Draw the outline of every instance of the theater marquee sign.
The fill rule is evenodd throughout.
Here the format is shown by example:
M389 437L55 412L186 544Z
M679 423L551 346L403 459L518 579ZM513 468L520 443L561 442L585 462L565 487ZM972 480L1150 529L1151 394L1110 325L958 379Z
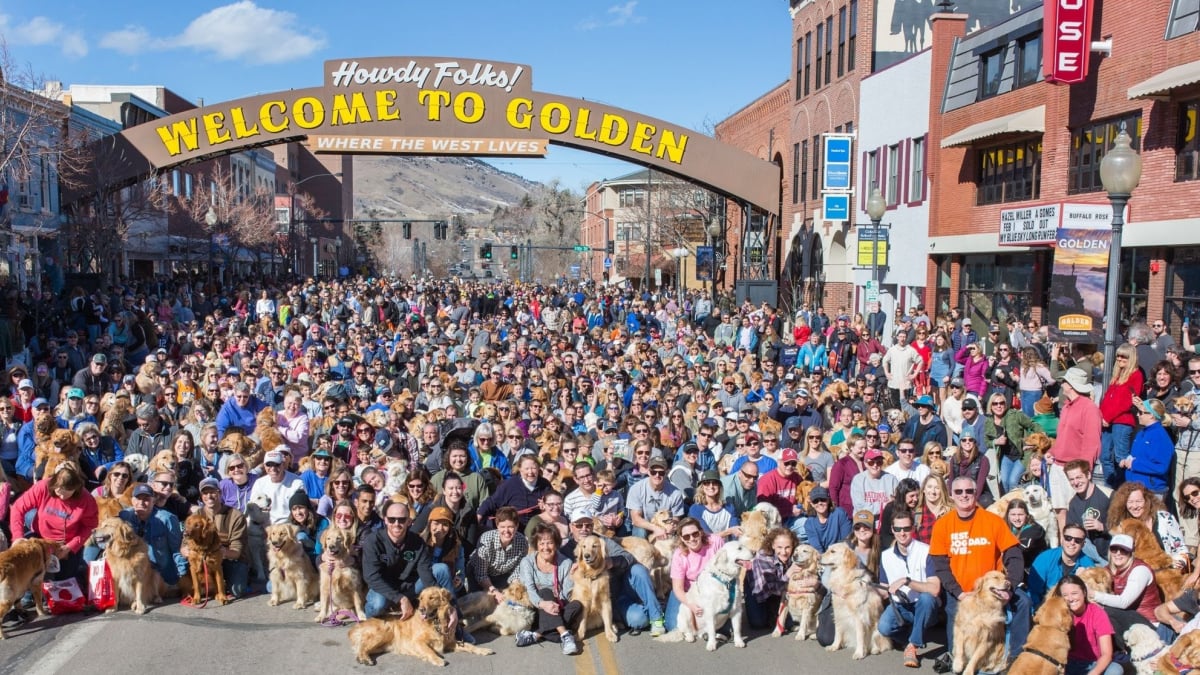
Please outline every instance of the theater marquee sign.
M323 86L261 95L202 107L133 127L110 139L108 145L124 159L127 177L216 157L250 147L303 140L317 153L408 154L540 157L554 144L612 156L677 175L776 215L779 209L780 167L691 130L664 121L586 100L533 91L531 69L526 65L456 58L422 57L375 57L326 61Z

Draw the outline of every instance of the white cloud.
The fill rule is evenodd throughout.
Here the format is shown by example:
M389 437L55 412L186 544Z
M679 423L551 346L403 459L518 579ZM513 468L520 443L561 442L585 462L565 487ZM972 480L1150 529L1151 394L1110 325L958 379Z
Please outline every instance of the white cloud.
M36 16L21 24L13 24L10 16L0 14L0 30L11 44L37 46L58 46L64 55L73 58L80 58L88 54L88 45L81 30L71 29L45 16Z
M98 44L103 48L110 49L126 55L135 55L150 48L157 46L156 42L144 27L135 25L130 25L121 29L103 34Z
M637 0L630 0L622 4L612 6L607 9L603 18L590 17L581 22L578 27L582 30L593 30L601 28L611 28L624 26L630 24L641 23L646 19L636 14Z
M268 64L280 63L308 56L324 46L326 41L319 33L299 27L294 13L260 7L251 0L241 0L235 3L216 8L193 19L178 36L157 38L142 26L130 25L104 35L100 42L102 47L130 55L151 50L162 50L182 47L210 53L221 60L245 60L253 63Z

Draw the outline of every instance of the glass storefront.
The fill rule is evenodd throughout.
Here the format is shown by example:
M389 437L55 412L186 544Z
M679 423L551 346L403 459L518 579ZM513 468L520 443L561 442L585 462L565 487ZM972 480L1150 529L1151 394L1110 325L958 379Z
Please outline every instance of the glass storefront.
M1193 331L1193 337L1200 324L1200 247L1180 247L1171 250L1171 259L1167 265L1166 296L1164 306L1164 316L1171 334L1180 339L1182 321L1188 321ZM1148 262L1142 263L1148 268Z
M1123 248L1119 267L1121 283L1119 289L1120 325L1125 326L1135 322L1143 322L1147 321L1148 294L1150 271L1150 260L1153 249L1133 249Z
M960 308L963 316L971 318L975 326L985 326L992 321L1003 323L1011 315L1024 320L1030 317L1034 306L1042 304L1041 299L1034 297L1035 286L1042 295L1046 286L1043 280L1037 278L1038 274L1045 272L1046 266L1039 263L1042 253L1022 253L1014 254L964 255L961 274Z

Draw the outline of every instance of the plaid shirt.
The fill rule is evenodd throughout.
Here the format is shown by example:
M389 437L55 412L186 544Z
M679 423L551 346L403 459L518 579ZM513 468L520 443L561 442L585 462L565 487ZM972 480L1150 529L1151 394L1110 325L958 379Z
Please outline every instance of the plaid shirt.
M491 530L482 535L469 563L469 574L481 590L486 590L492 587L491 577L506 577L510 582L514 580L520 561L529 552L526 537L518 531L513 540L507 547L502 547L497 530Z

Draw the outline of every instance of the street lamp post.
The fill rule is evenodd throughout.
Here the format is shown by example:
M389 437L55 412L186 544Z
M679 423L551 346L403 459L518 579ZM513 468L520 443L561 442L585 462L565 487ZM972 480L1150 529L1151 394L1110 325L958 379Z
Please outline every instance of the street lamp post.
M877 186L872 189L868 198L866 208L874 230L872 246L872 279L877 303L880 290L880 280L878 260L879 232L881 221L886 211L886 202Z
M717 284L717 279L716 272L717 268L716 257L716 242L722 231L721 223L714 219L705 229L707 240L707 244L710 250L709 263L709 274L710 302L713 308L716 308Z
M1119 269L1121 254L1124 211L1133 190L1139 185L1142 169L1142 158L1131 146L1131 139L1123 123L1112 147L1105 155L1100 166L1101 180L1111 202L1113 211L1106 294L1104 346L1105 378L1112 378L1116 346L1119 315L1118 295L1120 283Z
M211 288L213 277L213 251L215 228L218 223L218 217L214 209L210 206L205 215L205 221L208 226L210 235L209 239L208 256L208 281Z

